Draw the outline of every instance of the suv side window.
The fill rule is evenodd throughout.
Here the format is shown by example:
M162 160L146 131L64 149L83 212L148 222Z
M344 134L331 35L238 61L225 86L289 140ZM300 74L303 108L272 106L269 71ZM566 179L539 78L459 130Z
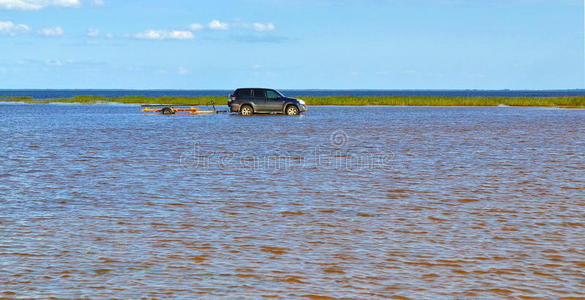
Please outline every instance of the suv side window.
M252 97L252 90L248 89L241 89L237 91L237 97L247 98Z
M266 98L266 90L255 89L254 92L254 97L259 98Z
M281 97L278 93L275 93L277 92L271 90L267 90L266 92L268 100L269 99L273 99L271 100L278 99Z

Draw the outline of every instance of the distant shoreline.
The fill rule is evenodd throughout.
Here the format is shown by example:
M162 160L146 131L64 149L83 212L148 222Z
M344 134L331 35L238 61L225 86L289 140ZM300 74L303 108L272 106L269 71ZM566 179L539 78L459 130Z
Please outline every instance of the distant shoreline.
M457 106L483 107L498 106L529 107L585 108L585 96L573 97L462 97L404 96L362 96L358 97L346 96L328 96L324 97L306 96L293 96L305 100L309 106L427 106L442 106L446 107ZM0 98L0 102L12 102L36 104L61 103L82 104L102 104L106 103L133 104L139 105L144 104L200 105L227 105L227 97L222 96L204 97L153 97L137 96L115 97L87 96L79 96L68 98L64 98L40 100L29 97L13 97L5 96Z

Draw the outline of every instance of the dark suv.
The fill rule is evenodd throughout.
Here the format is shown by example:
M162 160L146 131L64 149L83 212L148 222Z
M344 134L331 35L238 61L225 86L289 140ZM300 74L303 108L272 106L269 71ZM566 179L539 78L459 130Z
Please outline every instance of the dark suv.
M231 112L238 112L242 115L248 116L257 113L283 113L289 115L297 115L308 110L305 101L298 99L285 97L283 94L273 89L253 88L238 88L234 93L229 96L228 103Z

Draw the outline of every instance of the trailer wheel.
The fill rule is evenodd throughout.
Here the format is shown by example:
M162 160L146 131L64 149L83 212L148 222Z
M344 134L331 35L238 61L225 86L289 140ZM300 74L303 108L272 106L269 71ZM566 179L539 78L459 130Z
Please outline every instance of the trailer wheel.
M175 111L170 107L164 107L161 111L162 114L165 115L170 115L175 114Z
M250 116L254 114L253 108L249 105L245 105L240 108L240 114L244 116Z
M285 113L290 116L294 116L299 115L299 109L294 105L290 105L286 107Z

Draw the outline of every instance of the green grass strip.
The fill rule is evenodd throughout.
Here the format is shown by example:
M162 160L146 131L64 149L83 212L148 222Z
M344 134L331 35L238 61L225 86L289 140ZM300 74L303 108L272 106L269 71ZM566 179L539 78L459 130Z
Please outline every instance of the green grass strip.
M315 97L297 96L306 101L309 106L333 105L338 106L370 106L374 105L387 106L496 106L500 105L536 107L558 107L585 108L585 97L544 97L540 98L532 97L434 97L423 96L417 97L393 96L361 97L343 96ZM149 97L137 96L115 97L83 96L76 97L44 100L37 100L30 97L0 97L0 102L17 102L41 104L52 103L71 103L90 104L111 103L134 104L144 104L205 105L212 101L219 105L226 105L228 99L222 96L212 97Z

